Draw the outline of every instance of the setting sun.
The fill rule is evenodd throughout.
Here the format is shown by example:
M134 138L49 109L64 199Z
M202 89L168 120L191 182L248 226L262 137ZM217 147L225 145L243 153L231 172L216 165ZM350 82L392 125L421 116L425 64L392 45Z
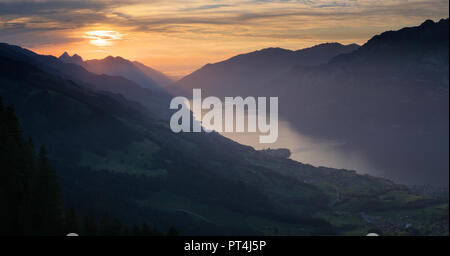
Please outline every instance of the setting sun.
M84 37L88 39L90 39L90 44L101 47L104 46L109 46L113 44L113 41L122 39L123 35L115 31L96 30L98 31L92 31L86 32Z

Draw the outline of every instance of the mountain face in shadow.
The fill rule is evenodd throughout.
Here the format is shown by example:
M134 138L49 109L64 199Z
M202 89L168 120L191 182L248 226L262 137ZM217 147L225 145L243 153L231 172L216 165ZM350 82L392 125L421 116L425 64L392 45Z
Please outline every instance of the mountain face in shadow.
M431 20L426 21L419 26L406 28L396 31L388 31L375 36L372 38L358 50L348 54L341 55L335 58L332 62L358 62L366 62L387 59L391 61L398 59L402 61L414 59L424 64L426 62L432 63L433 59L427 59L427 57L437 57L437 61L445 62L445 56L436 56L444 53L449 50L444 44L449 41L448 28L448 19L442 19L436 23ZM440 64L436 62L433 64ZM424 50L424 52L419 51Z
M39 55L33 52L17 46L0 43L0 55L20 61L38 67L42 70L50 74L60 76L66 79L71 80L77 84L101 93L112 93L122 95L117 97L125 97L129 100L137 102L141 104L156 117L163 118L168 118L169 113L167 107L170 101L171 96L159 87L151 89L144 88L136 83L120 76L100 75L92 73L79 65L70 63L80 59L75 55L71 57L67 54L61 55L67 62L61 60L53 56Z
M115 57L109 56L100 60L88 60L84 61L79 55L75 54L71 56L66 52L59 57L59 59L67 63L78 64L90 72L101 75L104 74L114 76L121 76L140 85L141 87L153 89L165 86L172 82L169 78L160 72L144 65L144 64L137 62L132 62L121 57Z
M66 52L65 52L58 58L62 61L66 63L70 63L74 64L81 65L83 64L83 60L82 57L77 54L75 54L72 56L71 56Z
M364 159L366 172L390 178L402 183L431 184L448 185L449 163L448 107L449 91L448 39L449 21L445 19L438 22L426 21L420 26L382 33L374 37L361 47L317 63L289 65L283 65L282 56L291 56L291 52L279 49L269 49L244 55L240 55L220 63L208 65L177 82L177 89L190 93L192 88L202 88L203 96L278 96L280 118L289 122L300 133L320 141L338 142L334 150L348 156L359 155Z
M294 234L313 235L361 233L368 227L373 228L386 223L368 223L358 214L362 211L371 213L403 209L415 221L424 224L422 232L426 234L439 234L446 232L434 228L446 227L439 217L448 212L448 198L418 194L406 187L385 179L359 174L352 171L313 167L278 156L258 151L225 138L216 133L173 133L168 126L168 121L152 111L152 105L146 105L114 91L114 85L104 86L96 83L120 81L129 85L136 84L122 78L98 75L90 73L78 65L68 64L49 56L41 56L16 46L0 44L0 95L6 105L13 104L25 134L33 136L36 145L46 144L48 151L48 157L58 172L65 204L76 209L93 212L97 215L107 212L124 220L126 224L150 223L163 231L173 225L183 234L269 234L273 235ZM71 70L83 77L76 79L66 73ZM346 216L336 217L335 211L345 212ZM394 221L401 223L402 219L394 216L388 216ZM419 214L425 208L429 209L426 216ZM386 234L395 233L386 229ZM154 95L150 89L149 98Z

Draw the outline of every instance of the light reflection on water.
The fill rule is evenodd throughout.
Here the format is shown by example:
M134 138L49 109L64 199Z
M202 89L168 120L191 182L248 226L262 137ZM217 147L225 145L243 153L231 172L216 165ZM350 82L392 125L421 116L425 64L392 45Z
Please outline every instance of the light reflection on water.
M220 134L241 144L250 146L256 149L279 148L288 148L291 152L291 159L316 166L323 166L344 169L356 170L360 173L367 173L374 170L368 165L363 156L357 152L346 152L342 149L346 142L333 141L314 138L301 133L292 127L288 121L284 120L279 120L278 125L278 139L275 143L265 144L259 143L259 136L262 134L258 132L254 133L245 132L241 133L235 132L230 133L224 132L219 132ZM193 113L195 117L198 121L199 113ZM202 112L203 116L209 110L203 110ZM245 121L247 124L247 119L245 115ZM207 129L211 127L204 127Z

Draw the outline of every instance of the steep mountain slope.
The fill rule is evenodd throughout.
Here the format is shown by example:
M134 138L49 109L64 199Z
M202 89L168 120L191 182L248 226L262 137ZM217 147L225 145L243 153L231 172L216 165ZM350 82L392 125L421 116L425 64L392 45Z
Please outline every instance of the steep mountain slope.
M0 43L0 55L34 65L46 72L71 80L99 92L104 91L112 93L120 94L132 101L138 102L147 108L154 116L161 118L167 118L168 114L167 106L171 96L160 88L152 89L143 88L134 82L119 76L100 75L89 72L82 67L76 64L68 63L64 62L53 56L49 56L39 55L31 51L16 46ZM76 62L76 59L82 59L75 56L70 57L68 54L63 54L63 59L69 57Z
M250 95L254 95L254 91L258 91L259 95L266 95L264 86L268 80L269 81L284 73L288 70L296 66L312 66L326 63L332 58L340 54L352 52L360 47L354 44L348 45L343 45L336 43L325 43L310 48L294 51L277 48L268 48L246 54L242 54L221 62L213 64L209 64L176 82L175 87L170 88L176 91L177 87L190 92L192 88L201 88L205 95L239 95L243 96Z
M59 173L65 203L82 211L92 211L100 214L106 211L130 223L148 222L165 231L169 225L174 225L184 234L362 234L371 228L384 225L387 234L405 230L403 223L405 214L409 216L408 221L423 227L418 231L428 234L445 234L445 220L436 218L448 212L448 198L418 195L405 187L384 179L359 175L352 171L320 168L273 156L236 143L215 133L187 133L175 134L170 131L167 121L154 116L148 109L119 95L91 90L90 84L80 84L41 70L40 66L20 61L26 58L15 51L14 58L0 55L0 95L7 104L14 104L24 130L36 140L36 144L48 145L49 157ZM384 213L386 217L377 218L380 222L369 223L364 219ZM399 210L399 214L389 212L393 210ZM434 229L443 226L444 231ZM368 215L360 216L362 210Z
M448 110L449 67L448 62L448 19L437 22L427 21L420 26L394 31L386 32L374 37L357 50L334 57L329 63L301 65L285 69L278 59L270 56L259 67L250 61L247 70L237 61L228 61L207 66L193 73L177 83L178 89L184 89L188 95L192 87L201 88L203 95L226 96L278 96L280 118L289 122L299 134L335 144L333 150L344 155L359 156L365 163L365 171L404 183L448 185L449 155L448 132L449 127ZM278 49L278 56L288 53ZM273 63L274 69L267 69ZM249 56L258 55L257 51Z
M114 76L120 76L125 78L138 84L143 88L156 89L162 86L166 86L167 84L172 83L170 79L160 72L146 66L138 62L132 62L123 58L109 56L100 60L88 60L84 61L79 55L75 54L72 57L65 52L58 58L67 63L71 63L79 65L91 72L99 75L104 74Z
M448 49L444 43L449 41L448 26L449 19L442 19L436 23L431 20L427 20L419 26L406 28L396 31L388 31L375 36L360 48L353 52L336 57L332 62L357 62L361 63L373 61L379 61L388 59L392 60L399 59L403 61L412 59L426 63L431 64L438 64L443 65L448 64L448 58L446 58L445 53ZM424 49L424 52L419 51ZM430 58L437 57L437 59Z

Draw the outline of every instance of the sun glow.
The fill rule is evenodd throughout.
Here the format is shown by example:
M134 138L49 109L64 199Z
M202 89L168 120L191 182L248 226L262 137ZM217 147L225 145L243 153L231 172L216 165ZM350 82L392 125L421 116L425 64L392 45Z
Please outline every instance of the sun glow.
M123 36L121 33L115 31L97 30L95 31L89 31L85 33L84 38L90 39L90 44L101 47L106 46L112 46L114 41L121 40Z

